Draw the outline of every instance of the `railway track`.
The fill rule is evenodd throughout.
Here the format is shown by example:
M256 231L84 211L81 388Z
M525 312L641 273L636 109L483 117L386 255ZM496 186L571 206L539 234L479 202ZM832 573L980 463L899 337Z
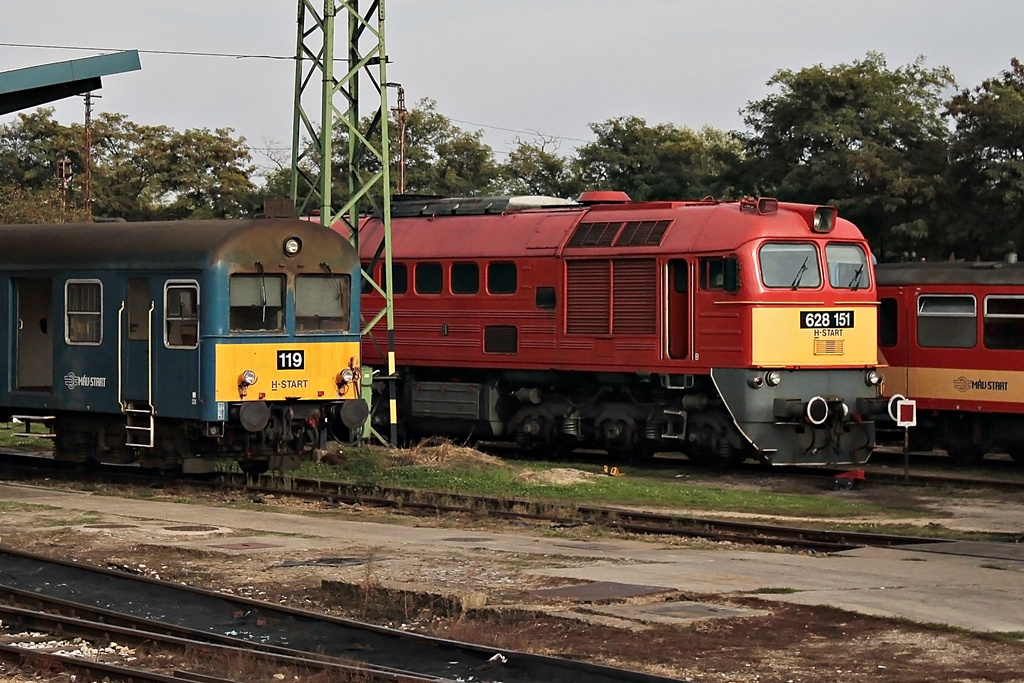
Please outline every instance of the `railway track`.
M578 683L663 683L671 679L572 660L489 648L390 629L108 569L55 559L0 547L0 617L8 630L12 624L29 629L108 642L113 641L187 654L187 661L220 663L222 677L225 663L257 660L275 669L323 673L326 680L381 681L481 681ZM131 680L164 681L165 670ZM249 680L234 675L229 680ZM203 670L190 673L207 676Z

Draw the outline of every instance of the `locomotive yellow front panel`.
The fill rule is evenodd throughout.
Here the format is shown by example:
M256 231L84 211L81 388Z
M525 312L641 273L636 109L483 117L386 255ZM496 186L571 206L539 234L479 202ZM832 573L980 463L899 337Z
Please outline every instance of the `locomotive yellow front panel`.
M819 306L754 308L752 312L752 364L765 367L818 366L862 366L875 365L877 361L877 313L875 307L841 305L827 308Z
M216 345L215 400L219 402L258 400L274 401L287 399L334 400L358 398L359 354L359 342L331 342L295 343L283 340L277 343L239 344L220 344ZM352 370L356 378L354 382L343 382L341 376L346 369Z

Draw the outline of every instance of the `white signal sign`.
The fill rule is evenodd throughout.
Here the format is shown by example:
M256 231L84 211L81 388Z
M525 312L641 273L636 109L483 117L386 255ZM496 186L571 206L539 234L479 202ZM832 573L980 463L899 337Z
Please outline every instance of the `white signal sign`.
M916 401L912 399L905 399L897 402L895 407L896 409L896 422L898 427L915 427L917 422L916 407Z

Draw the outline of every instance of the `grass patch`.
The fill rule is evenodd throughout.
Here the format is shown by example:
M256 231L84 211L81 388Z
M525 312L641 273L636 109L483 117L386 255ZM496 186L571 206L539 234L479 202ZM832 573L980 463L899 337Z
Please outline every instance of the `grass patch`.
M21 449L29 451L52 450L53 440L39 436L16 436L16 434L26 434L26 425L10 422L6 423L0 422L0 447L15 449ZM31 425L30 434L44 434L48 431L44 425L36 423Z
M580 505L639 505L690 510L762 514L779 516L843 518L861 516L902 514L908 517L921 516L924 512L908 507L903 509L822 493L783 493L745 488L686 483L688 469L633 466L624 468L627 476L616 477L604 475L601 463L521 462L496 458L449 444L399 451L370 447L346 449L328 462L305 464L296 475L359 484L410 488L545 501L549 500Z

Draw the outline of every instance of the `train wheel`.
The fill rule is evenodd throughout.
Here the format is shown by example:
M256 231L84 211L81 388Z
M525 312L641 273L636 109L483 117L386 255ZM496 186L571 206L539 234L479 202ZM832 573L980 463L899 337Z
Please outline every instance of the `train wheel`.
M970 443L952 445L947 448L947 452L950 459L953 464L958 467L966 467L978 464L982 459L984 454L982 449L977 445Z

